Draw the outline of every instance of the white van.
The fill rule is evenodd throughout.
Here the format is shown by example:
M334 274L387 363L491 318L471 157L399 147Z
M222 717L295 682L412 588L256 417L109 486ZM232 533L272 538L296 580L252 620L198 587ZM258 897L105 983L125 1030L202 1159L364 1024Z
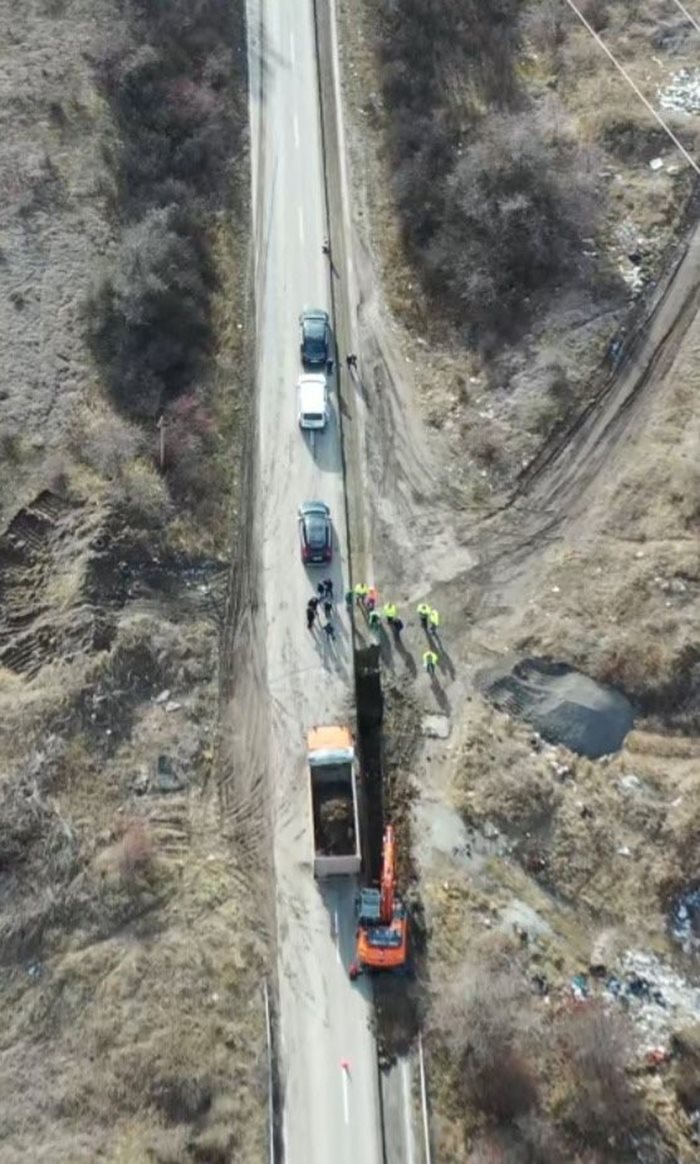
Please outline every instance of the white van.
M298 420L300 427L304 430L316 430L323 429L326 425L328 416L327 388L325 375L319 374L306 374L299 378L297 389L298 395Z

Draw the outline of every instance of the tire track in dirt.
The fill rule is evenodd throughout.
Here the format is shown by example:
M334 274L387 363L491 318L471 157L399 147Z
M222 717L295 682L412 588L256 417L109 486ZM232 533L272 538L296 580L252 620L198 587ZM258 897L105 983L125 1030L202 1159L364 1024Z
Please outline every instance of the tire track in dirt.
M700 305L700 225L696 225L687 237L682 254L666 277L659 282L651 303L643 317L628 331L617 366L607 377L592 400L568 427L545 444L523 472L507 506L518 505L523 498L533 510L551 509L563 516L574 502L580 507L584 495L614 450L624 438L643 405L647 405L653 392L661 388Z

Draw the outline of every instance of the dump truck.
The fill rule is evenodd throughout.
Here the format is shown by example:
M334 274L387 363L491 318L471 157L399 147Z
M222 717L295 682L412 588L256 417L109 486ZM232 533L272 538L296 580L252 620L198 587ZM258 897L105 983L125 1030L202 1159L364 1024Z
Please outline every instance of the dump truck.
M319 726L308 732L308 758L310 781L310 794L314 849L313 866L314 874L318 879L338 875L357 875L361 868L360 840L354 746L349 728L336 726Z

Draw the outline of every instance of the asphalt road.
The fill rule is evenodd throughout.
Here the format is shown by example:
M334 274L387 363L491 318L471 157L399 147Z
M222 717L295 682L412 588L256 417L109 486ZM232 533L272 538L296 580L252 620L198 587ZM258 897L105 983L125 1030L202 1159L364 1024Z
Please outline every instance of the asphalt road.
M326 227L312 4L307 0L248 0L251 124L258 344L259 434L258 530L262 546L262 613L266 620L266 675L271 712L269 748L272 777L277 918L283 1128L286 1164L380 1164L382 1153L376 1049L370 1030L369 982L351 985L346 972L353 953L355 883L350 879L336 879L322 891L311 872L312 840L305 749L305 731L316 723L347 723L353 700L352 639L342 603L347 579L345 507L336 395L331 384L332 421L313 445L297 426L295 384L300 371L298 317L303 306L330 308L329 263L320 250ZM298 503L311 498L328 502L334 518L334 560L331 570L305 569L300 560L296 515ZM335 645L306 630L305 607L318 579L329 573L333 578L338 601Z

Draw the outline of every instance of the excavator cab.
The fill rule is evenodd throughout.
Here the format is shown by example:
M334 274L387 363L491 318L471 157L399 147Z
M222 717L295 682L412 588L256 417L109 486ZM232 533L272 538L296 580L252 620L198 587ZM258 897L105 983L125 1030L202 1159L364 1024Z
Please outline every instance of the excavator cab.
M366 888L360 891L356 900L357 923L355 959L349 971L352 980L365 971L398 971L405 967L408 956L408 921L405 907L395 894L395 851L393 826L388 826L384 834L381 883L381 888Z

